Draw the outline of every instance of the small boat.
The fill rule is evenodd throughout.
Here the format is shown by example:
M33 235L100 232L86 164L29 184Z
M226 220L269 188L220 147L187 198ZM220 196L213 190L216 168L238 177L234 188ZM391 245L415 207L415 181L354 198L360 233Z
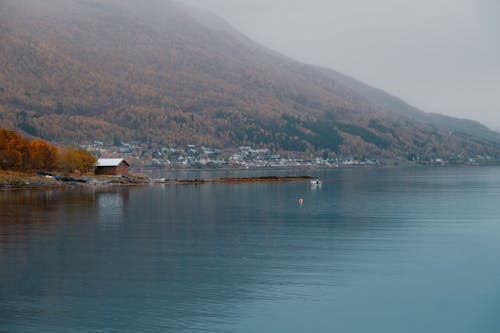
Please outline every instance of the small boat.
M311 183L311 185L316 186L320 186L322 184L320 180L318 179L314 179L310 181Z

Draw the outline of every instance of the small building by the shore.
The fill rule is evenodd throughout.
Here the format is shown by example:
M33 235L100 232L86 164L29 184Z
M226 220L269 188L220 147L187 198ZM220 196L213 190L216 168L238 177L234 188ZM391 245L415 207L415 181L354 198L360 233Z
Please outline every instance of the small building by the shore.
M97 161L95 172L96 175L128 175L128 171L130 164L125 160L121 158L110 158L108 159L102 158Z

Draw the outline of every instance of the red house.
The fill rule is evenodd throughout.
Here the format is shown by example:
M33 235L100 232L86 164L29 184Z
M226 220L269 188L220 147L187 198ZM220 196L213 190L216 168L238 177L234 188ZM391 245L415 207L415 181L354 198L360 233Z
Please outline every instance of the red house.
M95 171L95 175L128 175L128 171L130 164L126 160L119 158L114 158L112 159L98 159Z

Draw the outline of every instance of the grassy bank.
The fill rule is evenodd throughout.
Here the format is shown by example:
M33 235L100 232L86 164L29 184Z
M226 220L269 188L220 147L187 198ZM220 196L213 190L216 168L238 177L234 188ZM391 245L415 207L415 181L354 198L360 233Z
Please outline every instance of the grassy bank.
M31 187L61 186L61 183L56 179L43 176L12 171L0 171L0 187L4 188Z

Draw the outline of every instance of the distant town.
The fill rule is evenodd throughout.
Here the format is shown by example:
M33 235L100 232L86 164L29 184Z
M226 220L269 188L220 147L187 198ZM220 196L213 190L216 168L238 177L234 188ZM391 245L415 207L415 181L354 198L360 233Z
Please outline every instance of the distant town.
M481 165L493 162L493 157L478 155L474 157L457 156L441 157L421 157L414 154L410 154L397 160L390 161L357 157L330 158L323 156L319 156L309 159L281 155L266 148L255 148L248 146L242 146L235 148L222 149L202 146L190 145L172 148L150 143L128 142L109 144L99 141L95 141L80 146L98 157L104 157L111 158L115 157L126 158L136 168L146 167L169 168L219 168L223 167L244 168L289 167L330 167L334 168L344 166L372 166L395 165L402 163L408 163L428 165Z

